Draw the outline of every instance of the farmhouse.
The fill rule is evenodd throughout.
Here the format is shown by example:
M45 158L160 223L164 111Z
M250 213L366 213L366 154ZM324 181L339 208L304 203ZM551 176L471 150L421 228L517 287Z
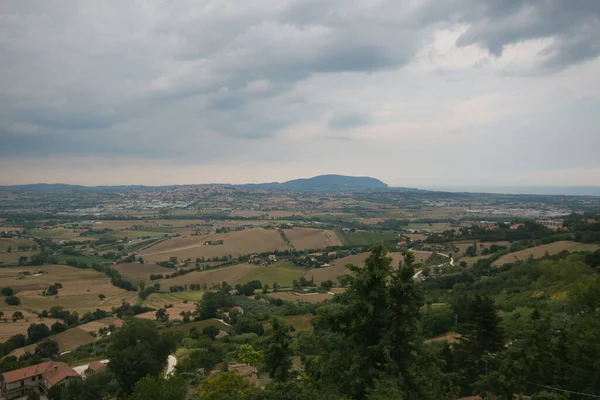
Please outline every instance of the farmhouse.
M106 364L100 361L94 361L89 364L88 368L84 371L85 376L87 377L92 375L106 368Z
M24 396L34 389L38 389L41 393L45 393L54 386L58 385L65 388L68 380L79 377L79 374L66 364L61 362L48 361L43 363L7 372L0 374L0 399L11 399Z

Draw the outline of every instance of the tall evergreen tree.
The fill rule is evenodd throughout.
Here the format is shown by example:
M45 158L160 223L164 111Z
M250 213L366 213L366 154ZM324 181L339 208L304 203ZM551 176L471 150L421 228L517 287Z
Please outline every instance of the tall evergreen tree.
M278 318L271 318L272 331L269 340L269 344L264 356L264 364L271 378L277 381L284 381L290 378L292 363L291 358L293 354L291 347L291 338L289 332L289 328L282 323Z
M480 376L489 374L491 368L489 355L499 352L504 347L504 335L500 318L497 313L493 300L477 292L469 303L465 312L465 319L459 327L460 339L456 349L457 358L462 377L461 386L463 394L471 393L471 386Z

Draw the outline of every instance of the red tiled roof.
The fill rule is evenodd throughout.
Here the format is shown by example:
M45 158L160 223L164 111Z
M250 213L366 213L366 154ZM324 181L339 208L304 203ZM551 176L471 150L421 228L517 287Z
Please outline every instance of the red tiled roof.
M103 363L99 361L94 361L89 364L88 369L92 370L92 371L96 372L106 367L106 364Z
M110 324L112 325L118 328L119 328L123 327L124 323L124 321L119 319L118 319L114 321Z
M37 375L43 374L51 363L50 361L15 370L6 372L1 374L7 383L19 381L25 379L30 378Z
M61 381L67 377L79 377L79 375L70 367L66 364L61 362L48 361L46 362L19 369L7 372L1 375L7 383L16 382L36 376L41 374L48 382L49 386L52 386Z
M58 383L64 379L68 377L79 377L79 374L66 364L61 362L51 362L44 374L44 378L48 381L49 386L52 386Z

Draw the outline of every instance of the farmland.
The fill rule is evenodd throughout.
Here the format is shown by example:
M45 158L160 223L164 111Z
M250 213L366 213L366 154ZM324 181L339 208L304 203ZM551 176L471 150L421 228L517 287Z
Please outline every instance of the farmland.
M18 262L20 257L30 257L38 253L35 251L25 251L21 252L17 251L12 251L10 252L4 252L0 253L0 265L5 264L14 264Z
M98 308L109 309L113 306L119 306L122 301L134 302L137 297L135 292L128 292L112 285L106 275L91 269L79 269L68 266L58 265L49 265L38 267L24 267L4 268L0 269L0 277L2 284L13 288L21 300L21 306L8 306L4 302L0 303L0 311L12 313L17 310L32 310L37 311L48 310L54 306L61 306L68 310L81 313L94 310ZM42 296L41 292L54 282L60 282L63 287L56 296ZM27 275L23 277L19 272L32 271L43 273L36 276ZM102 301L98 298L98 294L104 294L107 298Z
M551 255L556 254L562 251L576 252L577 251L594 251L600 248L600 245L594 244L586 244L569 241L560 241L552 243L534 247L511 253L505 255L496 260L493 264L497 266L521 260L525 260L530 257L537 258L541 258L547 253Z
M348 272L346 268L346 264L362 265L370 253L366 252L334 260L330 267L316 268L310 270L303 276L308 280L313 279L317 285L326 280L331 280L336 282L339 276ZM413 252L416 262L421 263L427 259L431 253L425 252ZM403 257L401 253L395 252L388 255L392 258L392 266L396 268L399 262L403 260Z
M339 231L338 229L337 233L342 240L344 244L354 246L364 246L373 245L381 242L399 240L399 236L397 233L389 231L359 231L353 232Z
M18 246L23 245L30 245L35 243L29 241L25 239L15 238L0 238L0 252L7 252L8 248L11 247L12 251L16 251Z
M7 322L0 322L0 342L3 342L13 335L20 334L26 334L29 327L32 323L41 324L45 324L50 328L52 324L60 320L57 319L49 318L41 318L29 311L21 309L25 319L14 322L11 319L12 312L4 311ZM15 308L16 311L19 308Z
M149 275L152 274L158 275L159 274L169 274L175 271L171 268L162 267L155 264L143 263L145 264L135 263L124 263L115 265L115 269L121 273L121 275L127 278L139 281L149 281Z
M237 264L228 267L210 270L200 271L196 271L183 275L168 279L163 279L155 281L161 284L164 288L168 288L170 286L180 285L201 284L205 283L209 286L213 284L220 283L224 281L230 282L234 282L244 278L251 270L260 267L250 264Z
M233 282L242 284L254 280L259 280L264 284L271 286L276 282L281 286L292 286L294 280L298 279L307 272L308 268L297 267L284 261L281 261L271 265L261 266L257 266L251 269L243 276Z
M95 340L91 334L80 328L76 327L67 330L51 337L51 340L55 341L58 345L60 352L70 351L75 349L79 346L86 344L91 343ZM12 351L10 355L18 357L28 352L33 354L37 344L33 344Z
M173 256L183 259L192 259L200 258L211 259L214 257L230 256L235 257L242 255L253 253L268 252L275 250L287 250L288 246L284 241L278 231L274 229L255 228L222 234L207 235L176 238L171 238L147 249L140 253L146 259L154 262L167 260ZM224 243L220 245L204 245L208 241L216 241L221 239Z
M273 298L278 298L287 301L296 301L312 303L317 303L333 298L333 295L326 293L321 293L299 294L295 294L291 292L278 292L274 293L270 293L269 296Z
M297 249L324 249L330 246L341 246L342 242L335 232L330 230L326 230L309 228L297 228L290 229L285 229L284 232L292 244Z

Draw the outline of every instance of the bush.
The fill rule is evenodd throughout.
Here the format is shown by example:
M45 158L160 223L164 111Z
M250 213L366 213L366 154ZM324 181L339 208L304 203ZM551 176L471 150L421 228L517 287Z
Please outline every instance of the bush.
M17 306L21 304L19 297L12 295L5 298L5 300L6 304L14 306Z
M15 293L13 289L9 287L5 287L1 289L0 288L0 293L4 296L11 296Z
M421 318L421 325L422 333L425 338L432 338L446 333L454 327L455 321L454 314L450 308L431 309Z

